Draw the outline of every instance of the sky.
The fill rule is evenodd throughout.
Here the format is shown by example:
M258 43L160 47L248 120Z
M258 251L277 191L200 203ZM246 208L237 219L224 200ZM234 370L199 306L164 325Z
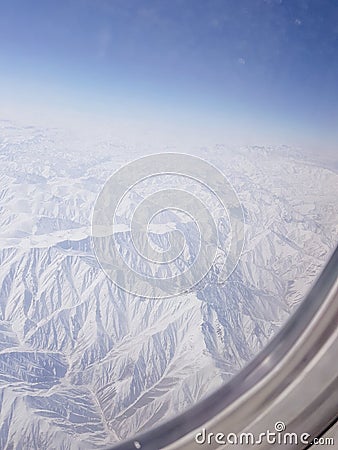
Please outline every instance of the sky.
M49 121L49 125L76 123L79 128L104 124L124 136L137 136L165 144L174 140L197 144L284 144L298 146L312 151L338 154L338 2L333 0L153 0L2 0L0 19L0 118L24 117L26 121Z

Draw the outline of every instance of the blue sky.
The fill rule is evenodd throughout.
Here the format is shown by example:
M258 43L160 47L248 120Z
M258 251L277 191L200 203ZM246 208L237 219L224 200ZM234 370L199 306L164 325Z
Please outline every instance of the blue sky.
M94 123L102 121L117 125L127 133L144 133L149 139L156 134L164 141L171 135L184 138L190 136L196 140L227 143L285 143L320 151L337 152L338 129L338 3L334 0L163 0L159 1L103 0L3 0L1 4L0 27L0 115L25 113L30 117L45 117L48 111L51 122L59 115L68 119L86 117Z

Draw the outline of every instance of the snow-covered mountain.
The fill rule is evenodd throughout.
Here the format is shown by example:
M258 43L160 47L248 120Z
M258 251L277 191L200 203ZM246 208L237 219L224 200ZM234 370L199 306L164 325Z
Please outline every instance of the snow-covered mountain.
M198 155L218 166L235 187L245 212L246 229L244 250L237 268L225 284L217 284L213 267L201 286L177 297L162 300L137 298L116 287L103 272L94 256L90 235L90 220L94 203L105 181L120 165L146 152L104 140L86 144L59 130L18 127L4 120L0 125L0 388L0 449L86 449L103 448L152 427L189 407L225 382L258 352L282 325L299 303L324 265L338 239L338 173L305 158L288 148L255 147L230 151L223 146L195 151ZM128 239L127 232L121 230L121 247Z

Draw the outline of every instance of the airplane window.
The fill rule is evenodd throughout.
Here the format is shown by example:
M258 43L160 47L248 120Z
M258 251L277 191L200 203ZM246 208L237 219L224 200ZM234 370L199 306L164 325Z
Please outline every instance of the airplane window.
M336 363L336 299L338 224L338 89L338 4L327 0L204 0L139 0L62 0L55 2L13 0L2 2L0 22L0 193L0 448L29 450L60 449L160 449L180 441L177 448L215 448L226 443L224 433L243 429L259 435L255 420L266 416L264 424L280 436L285 429L319 436L337 413ZM203 425L226 409L227 430L216 424L209 429ZM302 449L314 442L303 436ZM295 380L302 380L303 390L297 390Z

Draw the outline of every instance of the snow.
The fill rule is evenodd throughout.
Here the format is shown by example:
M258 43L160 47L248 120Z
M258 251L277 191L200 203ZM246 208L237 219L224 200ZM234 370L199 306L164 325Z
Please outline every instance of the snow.
M60 131L20 127L0 121L0 403L1 407L0 448L34 449L49 448L82 449L106 448L111 444L152 427L186 409L225 382L252 359L285 322L302 300L323 267L338 240L338 176L335 170L306 159L289 147L255 147L229 152L222 146L198 152L199 156L209 159L223 171L237 191L245 213L246 229L244 251L237 268L225 284L215 283L215 266L199 287L177 297L162 300L137 298L119 289L105 276L94 256L90 238L92 209L100 189L111 174L129 158L142 155L143 149L131 149L108 142L97 142L94 148ZM156 245L165 245L166 235L177 225L172 215L167 222L153 223L149 230L157 237ZM119 235L122 251L125 255L130 231L124 220L129 213L126 205L121 210L121 221L113 231ZM130 265L141 266L142 261L129 252ZM182 216L180 224L190 222Z

